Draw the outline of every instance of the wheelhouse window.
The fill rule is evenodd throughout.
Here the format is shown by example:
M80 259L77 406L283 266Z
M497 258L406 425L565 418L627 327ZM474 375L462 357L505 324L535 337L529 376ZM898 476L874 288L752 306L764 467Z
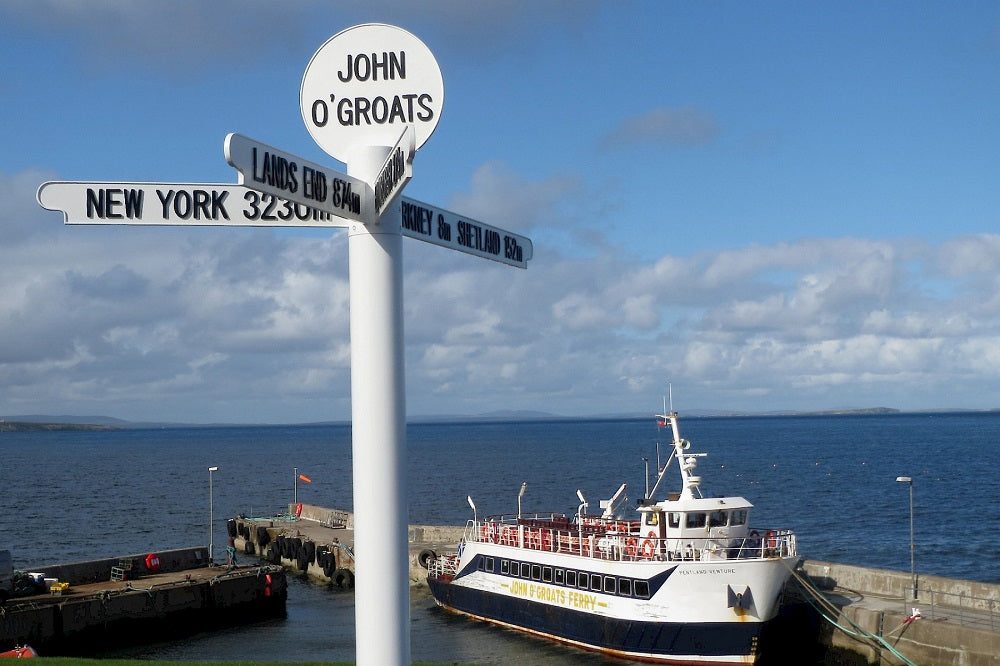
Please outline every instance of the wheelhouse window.
M681 516L682 514L678 512L669 512L668 515L668 526L671 528L677 528L680 526Z
M728 521L728 515L726 511L717 510L712 512L708 515L709 525L711 527L719 527L726 526Z
M730 516L730 524L734 526L746 524L748 515L748 511L744 509L740 509L731 511Z
M688 528L705 528L707 515L703 512L691 512L686 514L686 519L685 526Z

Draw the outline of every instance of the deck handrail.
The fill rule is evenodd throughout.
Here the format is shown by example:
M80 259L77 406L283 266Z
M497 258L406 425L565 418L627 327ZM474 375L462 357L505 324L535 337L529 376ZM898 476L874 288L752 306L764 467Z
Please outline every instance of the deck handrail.
M709 561L743 559L764 559L797 555L797 547L794 533L789 530L755 528L748 530L747 536L729 538L709 535L702 537L644 537L628 529L633 524L629 521L610 521L597 525L566 522L563 529L563 516L559 520L519 517L514 514L501 514L488 517L482 521L470 520L466 526L465 537L466 542L485 542L511 547L550 551L608 560L642 561L647 560ZM535 514L552 516L557 514Z

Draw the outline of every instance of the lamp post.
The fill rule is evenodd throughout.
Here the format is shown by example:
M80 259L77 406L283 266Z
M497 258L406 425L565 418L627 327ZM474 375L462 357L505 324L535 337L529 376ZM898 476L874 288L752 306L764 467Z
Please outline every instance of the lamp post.
M912 477L906 476L897 476L896 481L900 483L906 483L909 487L909 505L910 527L910 567L912 591L913 600L916 600L918 593L917 581L915 571L915 554L914 531L913 485L913 481Z
M210 537L209 546L209 562L210 564L214 563L214 541L213 543L214 533L213 527L214 521L213 481L213 473L219 470L218 466L208 467L209 477L210 503L209 526L209 533Z

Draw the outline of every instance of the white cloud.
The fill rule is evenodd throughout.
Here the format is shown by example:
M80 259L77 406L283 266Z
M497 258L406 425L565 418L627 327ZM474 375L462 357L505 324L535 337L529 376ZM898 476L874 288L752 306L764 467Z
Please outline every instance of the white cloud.
M1000 236L982 235L931 248L913 240L814 239L643 261L609 249L590 259L560 256L549 242L536 243L535 257L525 272L407 239L404 281L408 403L410 413L478 413L507 407L579 414L653 409L668 380L687 406L741 409L824 408L881 404L906 408L938 406L991 407L1000 371L1000 319L995 271L1000 251ZM349 416L349 307L346 236L336 230L327 238L274 234L267 231L64 227L56 214L38 209L33 199L39 173L0 177L0 230L14 230L0 252L0 275L6 294L0 305L0 413L58 412L101 413L132 419L299 421ZM455 197L464 206L497 206L492 182L516 177L498 165L486 165L469 193ZM530 192L539 184L522 181L517 188ZM959 257L962 266L941 270ZM944 396L931 388L948 385Z
M692 146L710 143L719 135L720 129L712 116L705 111L691 107L670 108L662 107L624 120L619 126L607 134L601 144L608 149L652 144L671 146Z

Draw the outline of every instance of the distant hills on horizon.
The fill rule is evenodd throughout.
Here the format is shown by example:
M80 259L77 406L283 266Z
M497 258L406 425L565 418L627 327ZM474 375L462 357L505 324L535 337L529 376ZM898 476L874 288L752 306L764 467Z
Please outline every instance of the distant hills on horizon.
M102 415L34 415L13 415L0 418L0 431L94 430L129 429L167 427L215 427L349 424L351 421L330 421L299 423L249 423L230 422L208 423L172 422L135 422ZM533 410L501 410L475 415L415 415L408 417L408 423L459 423L501 421L547 420L559 421L574 420L608 420L654 418L654 412L611 413L582 416L569 416ZM1000 411L1000 408L982 409L947 408L916 410L902 410L885 407L849 408L815 411L778 410L753 412L725 410L685 410L684 415L690 418L729 417L818 416L843 415L913 414L934 413L986 413Z

